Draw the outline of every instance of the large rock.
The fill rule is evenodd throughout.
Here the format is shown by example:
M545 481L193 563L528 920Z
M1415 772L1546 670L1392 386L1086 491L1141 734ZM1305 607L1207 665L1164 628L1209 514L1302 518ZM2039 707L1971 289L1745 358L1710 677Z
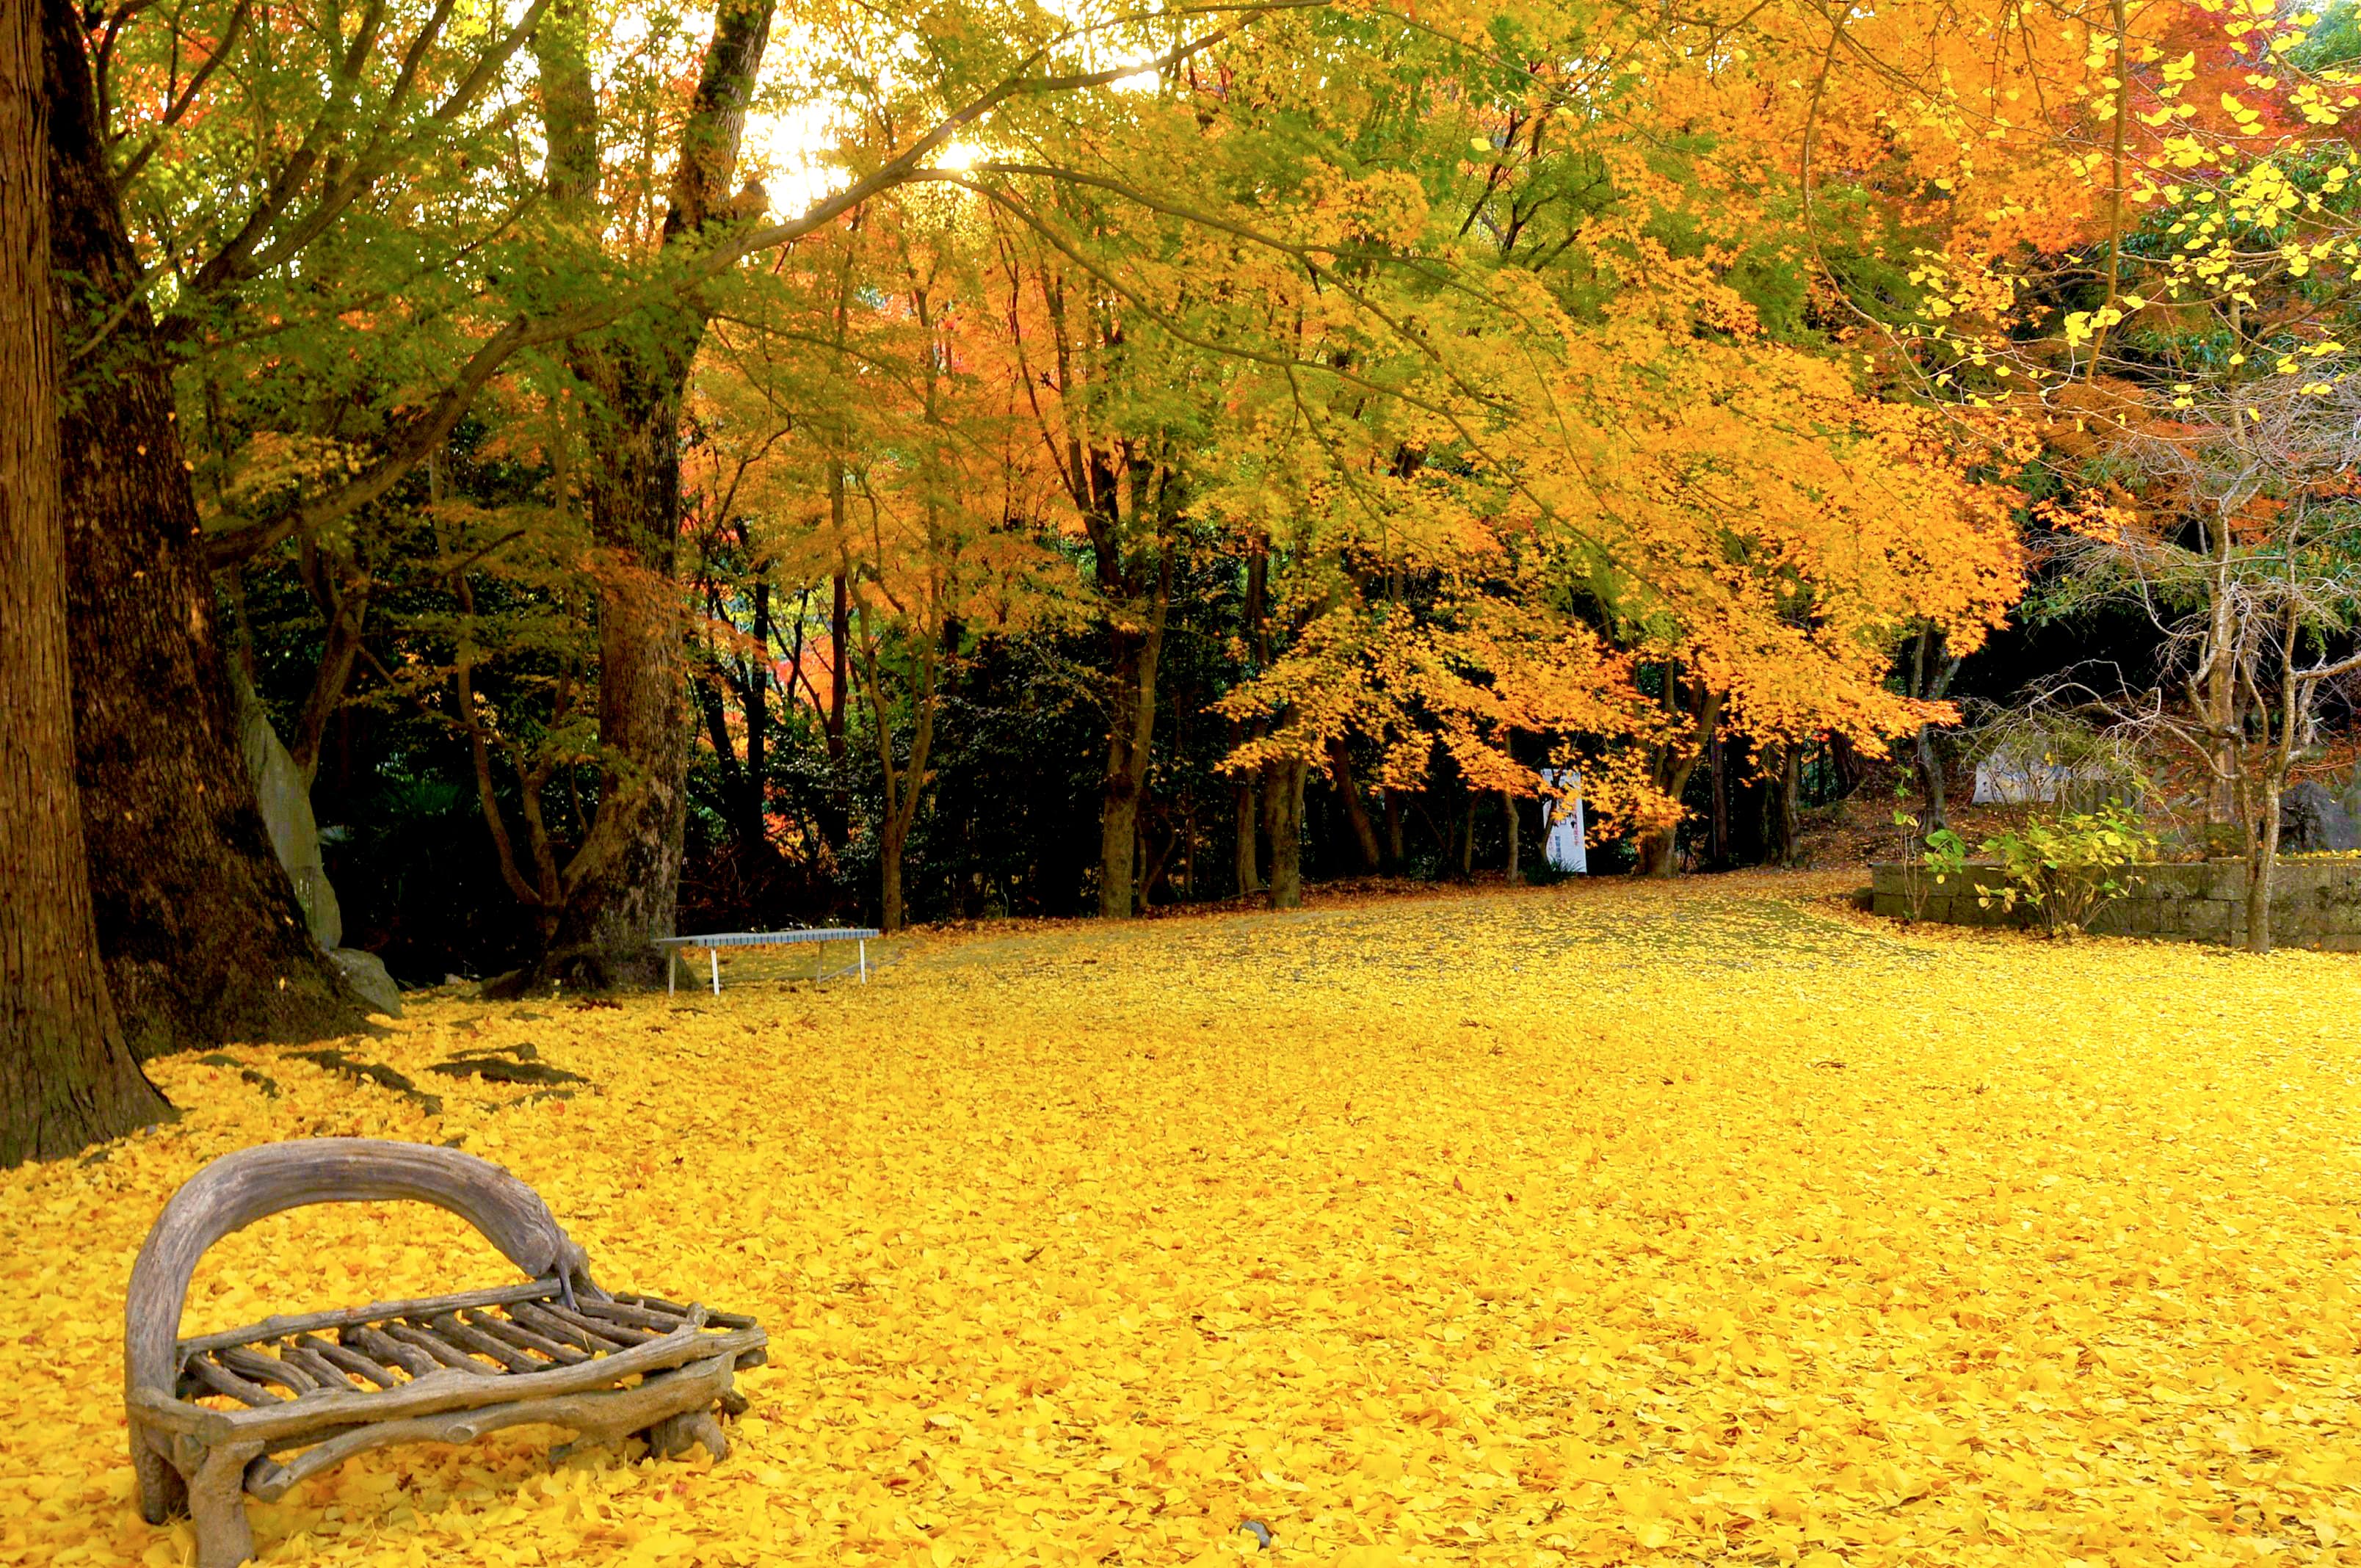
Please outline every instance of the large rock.
M2285 791L2280 797L2280 850L2294 853L2361 850L2361 826L2332 793L2317 783L2304 780Z
M233 662L233 688L238 708L241 750L254 785L256 799L278 857L288 872L315 941L324 949L338 949L342 935L340 908L324 870L317 826L309 799L308 785L270 724L261 701Z
M402 1014L400 989L378 957L365 950L346 948L330 948L326 956L336 964L349 984L373 1012L399 1018Z

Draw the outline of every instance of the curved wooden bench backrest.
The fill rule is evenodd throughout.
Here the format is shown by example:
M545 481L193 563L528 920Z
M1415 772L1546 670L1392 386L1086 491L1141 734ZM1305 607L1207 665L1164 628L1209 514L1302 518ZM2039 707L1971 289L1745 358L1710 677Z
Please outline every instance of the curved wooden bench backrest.
M126 1307L126 1390L147 1387L170 1397L178 1376L174 1350L185 1296L200 1257L219 1239L260 1219L292 1208L327 1202L404 1200L432 1203L464 1217L529 1277L582 1278L588 1259L533 1190L498 1166L452 1148L382 1140L321 1137L267 1145L233 1153L213 1161L184 1184L168 1202L143 1245L132 1270Z

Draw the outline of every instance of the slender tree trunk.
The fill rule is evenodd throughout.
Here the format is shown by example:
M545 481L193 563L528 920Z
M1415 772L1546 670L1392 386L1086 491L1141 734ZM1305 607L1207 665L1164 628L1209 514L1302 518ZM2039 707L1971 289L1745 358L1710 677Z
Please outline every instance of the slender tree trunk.
M1382 862L1376 829L1363 804L1353 775L1347 745L1342 737L1332 737L1327 743L1326 750L1331 777L1345 807L1365 875L1378 872Z
M326 552L312 551L316 562L313 573L320 585L314 595L325 623L321 657L289 749L291 756L307 789L316 776L319 756L329 723L340 713L362 645L371 583L366 571L326 558Z
M1399 875L1405 859L1405 853L1400 791L1387 785L1383 791L1383 806L1386 832L1386 865Z
M69 620L89 632L73 642L73 733L92 905L110 992L133 1050L143 1057L233 1040L303 1040L365 1028L366 1011L312 939L291 880L272 850L241 754L190 474L183 461L169 367L146 306L132 298L139 275L108 170L81 16L71 0L42 0L49 104L51 243L63 340L85 344L112 323L103 346L79 362L59 401L59 466L67 541Z
M1938 731L1933 725L1921 725L1916 734L1916 751L1922 784L1921 835L1947 828L1947 777ZM1912 674L1912 696L1927 700L1941 700L1961 664L1961 660L1948 654L1946 639L1940 631L1930 626L1923 628L1916 642Z
M163 1116L170 1109L141 1072L117 1025L100 959L74 775L64 532L58 473L58 364L51 280L42 42L33 0L0 0L0 689L8 695L0 711L0 1167L64 1156Z
M1235 784L1237 890L1241 896L1266 890L1258 861L1257 846L1266 767L1251 774L1239 776ZM1268 557L1267 543L1257 534L1248 543L1241 623L1252 662L1246 674L1250 675L1268 666L1268 646L1267 618ZM1235 719L1231 728L1231 748L1235 752L1243 737ZM1265 730L1262 720L1256 719L1251 734L1257 739Z
M1464 813L1460 828L1459 847L1460 851L1459 878L1462 882L1473 882L1475 855L1474 843L1479 795L1471 788L1465 792Z
M771 716L767 696L770 679L767 651L771 644L771 584L765 580L755 583L753 640L765 655L743 661L744 675L739 690L746 733L743 778L739 799L735 802L736 829L744 873L751 887L766 881L775 858L769 835L767 775Z
M2279 804L2284 778L2263 781L2258 827L2248 858L2248 873L2246 899L2246 949L2255 955L2268 954L2272 950L2271 894L2281 829Z
M1257 850L1258 816L1258 775L1236 774L1233 786L1235 829L1235 870L1237 894L1242 897L1263 890ZM1235 752L1241 740L1240 726L1233 719L1230 728L1230 750Z
M841 861L850 843L851 801L847 767L846 705L848 696L850 615L848 585L844 574L834 576L830 620L831 673L824 730L829 762L829 786L821 807L824 817L821 829L831 852ZM844 498L841 472L833 470L829 498L832 514L841 529Z
M1272 848L1268 906L1277 911L1301 908L1302 895L1301 838L1304 789L1309 770L1306 762L1296 758L1276 762L1267 771L1263 800L1265 827Z
M1145 628L1135 630L1120 625L1111 630L1113 689L1110 708L1109 740L1101 817L1099 912L1102 918L1127 919L1137 912L1136 868L1137 819L1146 784L1156 715L1156 685L1170 601L1173 562L1170 547L1162 552Z
M903 824L890 816L880 824L881 929L889 934L900 932L906 923L904 887L904 862L906 833Z
M882 660L876 644L864 637L861 671L873 716L884 795L880 818L882 928L889 933L901 931L906 922L904 880L906 847L926 789L932 739L939 703L940 645L921 634L908 686L913 716L913 733L907 762L897 764L893 749L893 727L883 684Z
M1521 820L1516 795L1504 789L1501 798L1506 822L1506 851L1505 882L1511 886L1521 884Z
M1732 857L1727 754L1723 738L1718 731L1708 739L1707 746L1710 780L1711 817L1710 829L1712 839L1710 859L1716 869L1727 869Z

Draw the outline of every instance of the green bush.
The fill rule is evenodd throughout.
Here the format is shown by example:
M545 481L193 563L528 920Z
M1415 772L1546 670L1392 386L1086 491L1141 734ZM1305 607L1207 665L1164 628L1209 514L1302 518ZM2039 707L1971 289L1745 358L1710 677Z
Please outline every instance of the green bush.
M1994 862L2002 880L1997 885L1975 884L1980 905L2014 911L2022 904L2034 907L2049 935L2070 937L2083 932L2100 909L2130 893L2142 879L2129 868L2157 856L2158 839L2114 800L2092 812L2066 812L1985 839L1981 848L1982 857ZM1969 872L1967 845L1948 828L1927 836L1925 861L1938 884Z

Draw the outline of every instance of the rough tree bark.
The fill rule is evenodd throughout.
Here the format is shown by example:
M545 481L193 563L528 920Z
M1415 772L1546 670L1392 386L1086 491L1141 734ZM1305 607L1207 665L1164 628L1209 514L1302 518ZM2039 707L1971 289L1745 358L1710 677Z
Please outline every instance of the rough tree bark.
M140 1071L118 1027L99 956L77 793L74 787L64 530L58 477L57 350L51 287L40 28L33 0L0 0L0 689L8 695L0 711L0 1167L65 1155L159 1118L169 1108Z
M1506 839L1505 881L1510 886L1521 884L1523 879L1521 860L1521 820L1517 797L1510 791L1503 790L1500 795L1505 817Z
M913 710L913 731L906 761L897 764L894 753L892 717L883 676L878 637L868 634L864 615L856 666L862 678L873 713L884 799L879 823L882 917L881 928L889 933L900 932L906 924L904 876L906 844L928 785L931 743L939 704L940 645L933 638L918 638L908 689Z
M1253 775L1236 774L1232 786L1235 823L1234 859L1235 891L1242 897L1262 890L1257 842L1258 804L1257 781ZM1235 752L1244 738L1244 729L1234 718L1229 723L1229 750Z
M1138 815L1146 786L1156 714L1156 685L1172 583L1173 553L1168 545L1163 551L1147 605L1144 624L1134 628L1121 620L1110 627L1111 678L1108 751L1102 796L1099 912L1102 918L1130 918L1137 911L1136 863Z
M833 578L830 620L830 681L824 729L829 768L829 787L823 800L823 836L831 853L842 860L850 841L851 801L848 779L846 713L850 680L848 650L850 632L848 584L841 572ZM844 489L840 468L832 468L829 488L831 511L840 536L843 522Z
M1658 749L1652 763L1653 783L1676 804L1717 729L1722 699L1720 692L1705 689L1697 693L1700 704L1687 735ZM1642 875L1670 877L1676 870L1677 822L1640 835L1636 871ZM1664 668L1663 705L1668 711L1686 712L1681 697L1677 665L1668 663Z
M1787 741L1779 748L1777 772L1763 797L1763 828L1769 862L1782 867L1796 864L1800 829L1800 795L1802 749L1796 742Z
M76 641L73 722L93 912L110 990L134 1050L142 1056L231 1040L304 1040L366 1027L366 1011L309 936L292 885L271 847L240 753L191 477L184 463L169 371L146 306L131 297L138 272L106 161L85 37L73 0L41 0L49 113L51 239L64 343L88 345L111 323L104 342L80 358L59 402L60 468L69 560L69 617L93 633Z
M1264 827L1271 847L1268 906L1277 911L1301 908L1302 893L1301 842L1304 790L1309 769L1303 761L1292 758L1272 763L1265 770L1263 799Z
M601 782L596 819L566 873L566 901L547 948L524 984L555 981L581 989L656 981L664 965L651 939L673 932L682 859L690 726L677 561L681 498L679 425L686 380L707 326L707 305L692 295L622 332L586 335L568 345L569 367L587 395L591 460L584 468L583 495L599 564ZM683 137L662 236L665 251L695 246L709 223L726 220L747 107L773 16L769 0L742 0L719 9ZM596 216L599 189L598 113L583 8L566 5L536 31L553 204L585 224Z
M1381 853L1376 829L1360 796L1351 769L1348 746L1342 737L1331 737L1325 745L1331 777L1345 811L1364 873L1373 875L1380 870Z
M1915 643L1910 680L1910 696L1927 700L1942 700L1963 661L1949 653L1946 638L1938 629L1923 626ZM1923 793L1920 832L1923 836L1948 828L1945 762L1935 725L1920 725L1916 734L1916 750Z

